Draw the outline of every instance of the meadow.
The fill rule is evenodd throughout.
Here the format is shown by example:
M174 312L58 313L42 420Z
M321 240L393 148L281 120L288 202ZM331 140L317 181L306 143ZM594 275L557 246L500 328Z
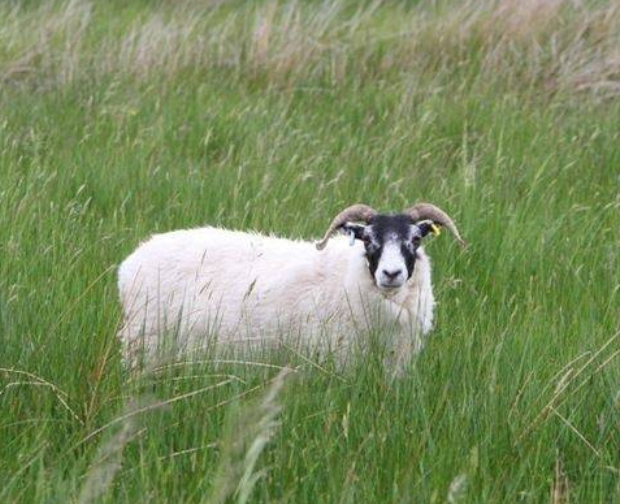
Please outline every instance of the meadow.
M0 3L0 502L5 503L470 503L620 503L620 7L617 2L545 0L397 1L302 0L110 2L68 1ZM120 261L151 233L209 224L310 239L320 236L337 211L358 200L384 211L397 211L417 201L430 201L449 211L470 246L461 251L445 234L429 243L438 305L436 327L424 350L401 379L387 380L378 349L345 370L285 349L267 359L223 362L216 356L162 364L137 377L123 369L116 333L121 322L115 275Z

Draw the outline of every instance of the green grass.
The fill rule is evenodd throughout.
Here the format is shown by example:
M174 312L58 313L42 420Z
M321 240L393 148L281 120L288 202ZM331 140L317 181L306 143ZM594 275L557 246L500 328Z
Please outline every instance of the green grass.
M620 503L620 260L620 106L614 98L619 83L612 56L619 47L620 15L603 2L576 8L569 1L548 12L512 10L507 16L491 3L375 4L323 2L229 2L214 8L191 2L14 3L0 6L0 492L0 502L243 502L249 491L249 502L332 503ZM342 373L329 362L312 364L286 351L265 357L272 366L215 363L215 356L136 378L123 370L116 333L120 320L114 269L139 242L157 231L212 224L311 239L322 234L334 213L358 200L390 212L420 200L432 201L452 213L470 246L462 252L445 235L429 244L438 306L436 327L424 351L401 380L387 381L378 349ZM276 376L284 364L298 368L284 378Z

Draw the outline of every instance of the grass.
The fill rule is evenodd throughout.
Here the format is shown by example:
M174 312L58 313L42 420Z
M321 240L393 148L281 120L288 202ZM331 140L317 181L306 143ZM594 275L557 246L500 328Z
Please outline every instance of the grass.
M0 4L0 488L0 502L181 502L605 503L620 502L620 261L620 179L618 30L620 13L614 3L596 2L326 2L92 2L65 2ZM139 379L124 372L115 335L120 321L114 267L151 232L210 224L309 238L320 236L336 211L358 200L386 211L425 199L448 209L471 246L462 252L445 237L430 242L438 307L436 328L425 350L403 379L389 383L375 351L341 374L330 362L311 363L286 351L261 361L222 363L209 354L198 362L161 366Z

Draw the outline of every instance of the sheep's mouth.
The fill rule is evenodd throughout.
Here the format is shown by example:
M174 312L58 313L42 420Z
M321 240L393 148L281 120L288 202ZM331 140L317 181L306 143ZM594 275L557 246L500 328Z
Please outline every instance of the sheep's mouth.
M402 283L378 283L377 286L379 289L385 293L389 293L391 294L395 293L402 288L404 284Z

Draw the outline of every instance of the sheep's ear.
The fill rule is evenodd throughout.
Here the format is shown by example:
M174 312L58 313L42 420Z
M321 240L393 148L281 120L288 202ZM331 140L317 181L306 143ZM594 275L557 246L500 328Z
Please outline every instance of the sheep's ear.
M349 235L353 233L355 239L362 240L364 236L364 233L366 226L361 224L357 224L349 222L346 222L341 228L345 234Z
M420 232L420 235L422 238L427 236L428 234L432 234L436 236L439 234L439 226L435 224L432 220L426 220L415 223Z

